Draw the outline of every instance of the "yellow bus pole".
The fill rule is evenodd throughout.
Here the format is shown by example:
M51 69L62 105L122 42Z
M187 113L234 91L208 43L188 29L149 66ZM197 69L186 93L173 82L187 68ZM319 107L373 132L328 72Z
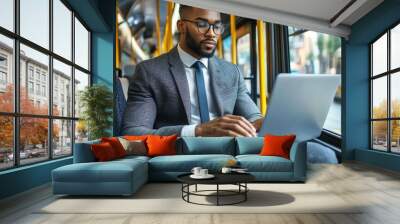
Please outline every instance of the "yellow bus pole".
M231 61L233 64L237 64L237 48L236 37L237 39L236 30L236 20L234 15L230 15L230 23L231 41Z
M218 39L217 44L217 50L219 58L223 59L223 51L222 40L221 35Z
M118 17L118 11L119 13L118 6L118 0L116 2L116 26L115 31L116 29L115 36L115 53L116 57L115 61L116 63L116 67L117 69L121 69L120 57L119 34Z
M260 106L261 112L264 116L265 115L267 107L266 96L266 65L265 44L265 25L263 21L259 20L257 20L257 26L258 34L257 32L258 37L258 41L259 69L259 76L260 96Z
M168 2L167 9L167 15L165 29L163 41L162 46L162 51L165 52L169 51L173 46L172 27L172 18L174 10L174 2Z
M160 0L157 0L156 3L156 31L157 49L155 55L156 56L160 56L158 55L162 54L162 49L160 29Z

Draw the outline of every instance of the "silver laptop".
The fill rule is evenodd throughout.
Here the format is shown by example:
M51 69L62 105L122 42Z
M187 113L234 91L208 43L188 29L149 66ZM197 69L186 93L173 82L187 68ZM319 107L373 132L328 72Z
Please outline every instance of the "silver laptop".
M312 139L318 137L321 133L325 121L330 107L333 101L337 87L340 83L340 75L314 74L279 74L277 78L268 104L266 117L260 130L257 136L263 136L266 134L279 135L296 134L296 141L303 141Z

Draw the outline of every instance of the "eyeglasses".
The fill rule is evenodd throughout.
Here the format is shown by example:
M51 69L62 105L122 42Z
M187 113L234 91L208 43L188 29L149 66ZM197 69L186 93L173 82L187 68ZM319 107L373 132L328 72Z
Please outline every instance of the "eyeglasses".
M206 34L210 29L212 25L213 31L216 35L220 35L221 34L224 32L224 25L220 22L218 22L214 24L209 24L208 22L199 20L200 21L195 21L184 19L182 19L180 20L190 22L196 24L199 33Z

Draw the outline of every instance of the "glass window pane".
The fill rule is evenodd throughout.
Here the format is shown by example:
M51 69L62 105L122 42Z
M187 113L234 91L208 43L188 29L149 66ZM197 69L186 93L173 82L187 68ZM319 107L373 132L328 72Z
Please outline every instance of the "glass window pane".
M81 92L85 89L85 87L89 86L89 75L80 71L81 70L75 69L75 111L75 117L80 117L81 113L80 100L80 96Z
M393 152L400 153L400 120L395 120L391 121L391 151Z
M391 117L400 118L400 72L394 74L392 74L391 77Z
M86 122L83 120L79 120L75 122L75 143L84 142L88 140L88 130Z
M376 79L374 79L372 85L372 92L373 97L372 101L373 107L373 113L372 118L376 119L377 118L386 118L388 117L387 112L387 77L386 76Z
M71 61L71 49L72 27L71 20L72 16L72 12L59 0L53 0L53 51Z
M75 20L75 63L86 69L89 69L89 33L86 29L76 17Z
M20 164L25 164L32 163L49 159L48 146L48 119L39 118L21 117L20 120Z
M2 35L0 35L0 112L14 112L14 82L13 61L14 57L13 52L13 40Z
M372 133L373 145L373 149L385 151L387 151L387 121L373 121L372 124Z
M69 155L73 154L72 153L72 121L70 120L54 120L53 123L53 157L59 157Z
M289 38L290 68L292 73L324 74L336 74L340 75L341 71L341 39L335 36L311 31L304 31L293 27L289 27L290 34ZM341 84L336 91L334 103L332 103L323 128L340 135L341 133Z
M229 62L233 61L231 60L231 46L232 45L231 40L231 36L229 36L224 39L223 38L222 44L223 42L224 56L224 60L228 61Z
M237 44L238 64L244 77L250 77L251 73L251 69L250 67L251 63L250 58L250 33L247 33L247 34L238 39Z
M391 69L399 68L400 66L400 24L391 30Z
M20 107L21 113L30 114L34 114L47 115L48 113L49 102L48 85L48 67L49 57L46 55L26 46L21 43L20 72L20 80L21 84L20 93Z
M335 97L335 98L331 105L326 119L324 124L323 128L333 132L337 134L341 135L341 99L336 96Z
M53 98L53 115L65 117L72 117L72 77L71 73L72 71L71 66L65 64L55 59L53 61L53 92L52 90Z
M295 35L289 36L290 67L291 73L328 74L341 74L341 39L335 36L312 31L308 31Z
M36 1L28 0L20 0L20 31L22 36L31 41L47 49L49 45L49 0L34 0Z
M380 74L387 71L387 34L385 34L376 41L372 46L372 51L373 49L372 56L373 76Z
M12 167L14 163L13 142L13 118L9 116L0 116L0 166L0 170L3 169L7 168Z
M14 5L14 0L1 0L0 3L0 26L7 29L11 31L14 31L14 25L13 21L14 15L14 8L13 3Z

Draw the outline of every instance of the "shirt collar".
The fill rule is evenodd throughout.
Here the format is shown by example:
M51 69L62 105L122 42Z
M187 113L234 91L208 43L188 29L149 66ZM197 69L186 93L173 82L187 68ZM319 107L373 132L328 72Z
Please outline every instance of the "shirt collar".
M194 57L188 53L183 50L180 46L179 43L177 47L179 55L181 60L186 67L191 67L196 61L200 61L207 69L208 67L208 58L204 57L199 60Z

